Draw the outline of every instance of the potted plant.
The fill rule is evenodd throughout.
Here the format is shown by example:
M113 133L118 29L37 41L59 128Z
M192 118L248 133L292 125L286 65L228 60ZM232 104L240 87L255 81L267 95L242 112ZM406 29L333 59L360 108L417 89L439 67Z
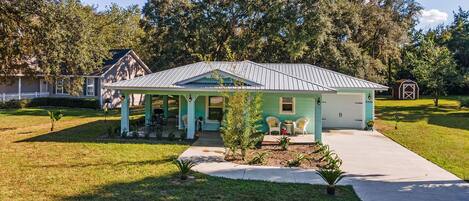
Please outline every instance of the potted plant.
M317 172L317 173L328 185L326 190L328 195L335 195L335 191L336 189L335 187L338 182L345 176L343 171L342 171L338 168L334 168L336 169L319 169Z
M367 130L369 130L373 131L374 125L374 121L373 120L369 120L367 123L367 128L366 126Z

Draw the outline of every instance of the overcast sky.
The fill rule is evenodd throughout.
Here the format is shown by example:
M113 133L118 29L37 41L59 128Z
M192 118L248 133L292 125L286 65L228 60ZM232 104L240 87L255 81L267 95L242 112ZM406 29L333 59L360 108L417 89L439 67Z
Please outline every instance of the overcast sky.
M424 8L421 14L420 18L420 22L417 26L418 29L424 29L433 28L442 23L447 24L451 22L453 17L453 11L457 10L459 6L465 10L469 10L469 0L417 0ZM99 9L103 9L107 6L114 2L121 6L126 7L133 4L138 4L141 8L147 0L82 0L83 2L88 4L97 6Z

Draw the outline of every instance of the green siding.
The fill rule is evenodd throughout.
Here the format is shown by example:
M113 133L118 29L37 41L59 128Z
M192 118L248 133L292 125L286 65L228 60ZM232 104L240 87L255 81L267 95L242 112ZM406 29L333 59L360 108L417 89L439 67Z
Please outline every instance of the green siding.
M262 127L263 132L268 132L268 127L265 122L265 118L269 116L273 116L277 117L281 121L290 120L294 121L302 117L308 118L310 122L307 127L307 133L314 133L314 115L315 99L312 95L308 96L301 95L301 96L295 95L295 114L279 114L280 101L280 97L293 96L286 94L264 94L263 97L264 102L263 103L263 117L264 119Z

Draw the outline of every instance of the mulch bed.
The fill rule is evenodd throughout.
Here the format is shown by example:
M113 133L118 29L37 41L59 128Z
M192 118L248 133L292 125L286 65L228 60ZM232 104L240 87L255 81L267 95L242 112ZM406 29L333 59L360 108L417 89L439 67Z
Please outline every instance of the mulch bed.
M289 145L288 150L281 150L280 146L274 145L269 145L267 146L262 146L261 148L248 150L247 156L245 161L238 157L239 158L234 159L232 158L227 160L235 163L240 164L248 165L249 160L253 158L257 153L263 152L267 152L266 160L264 164L254 164L260 166L268 166L287 167L287 161L296 158L297 154L303 154L307 159L301 162L300 168L317 169L326 164L316 160L322 157L320 154L312 153L318 149L318 145Z

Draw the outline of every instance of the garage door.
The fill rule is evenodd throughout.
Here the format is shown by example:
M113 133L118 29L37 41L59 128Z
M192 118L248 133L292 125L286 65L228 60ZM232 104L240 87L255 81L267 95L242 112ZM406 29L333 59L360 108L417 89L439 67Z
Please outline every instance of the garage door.
M362 123L364 107L362 94L323 94L322 117L323 115L323 127L328 128L353 128L362 129Z

